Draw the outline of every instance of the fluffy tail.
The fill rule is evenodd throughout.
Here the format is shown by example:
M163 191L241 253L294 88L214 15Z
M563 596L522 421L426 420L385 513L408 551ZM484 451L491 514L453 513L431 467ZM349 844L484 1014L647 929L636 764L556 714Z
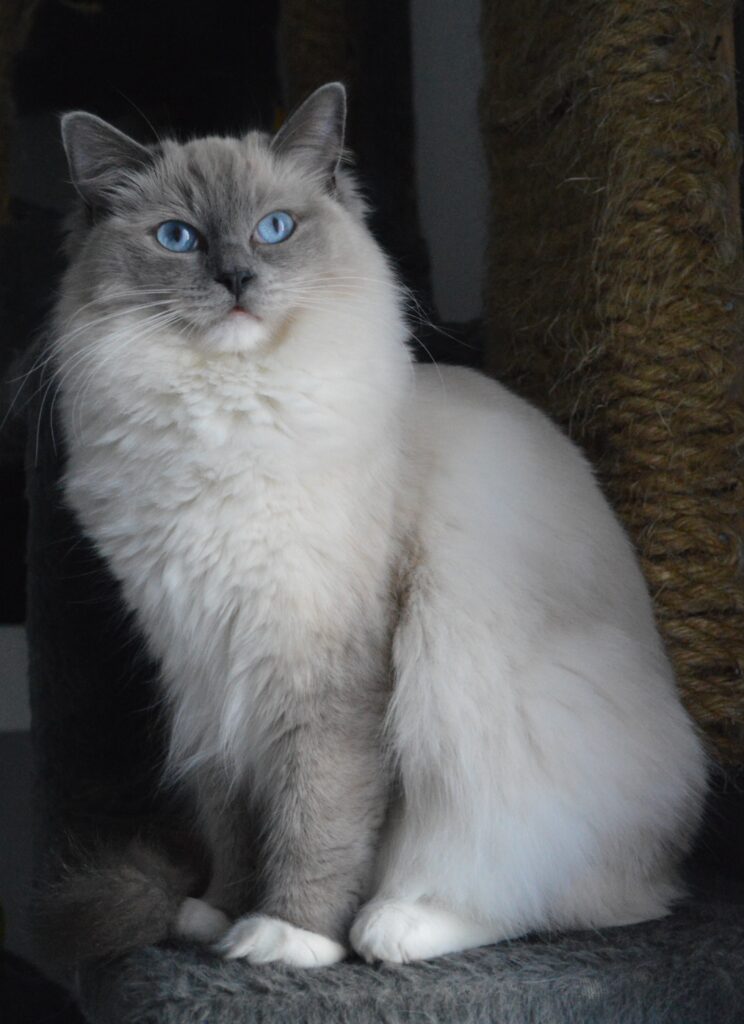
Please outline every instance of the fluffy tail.
M193 889L198 879L196 871L174 863L163 853L136 840L123 850L101 852L82 865L64 869L60 878L37 893L32 912L34 937L39 956L51 974L68 976L70 971L92 960L114 957L135 948L159 942L173 934L173 926L180 903Z

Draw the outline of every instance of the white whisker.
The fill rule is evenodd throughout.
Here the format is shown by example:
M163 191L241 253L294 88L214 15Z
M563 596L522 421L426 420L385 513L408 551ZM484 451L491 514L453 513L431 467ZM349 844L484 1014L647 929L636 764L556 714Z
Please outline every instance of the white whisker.
M34 392L29 401L44 389L37 419L37 431L34 460L38 462L39 434L45 406L50 392L54 388L48 415L53 445L56 451L56 439L54 429L54 409L57 397L72 373L85 364L86 360L91 360L94 371L96 367L94 357L100 348L101 340L97 334L57 365L52 362L52 371L47 382L43 379L39 388ZM145 319L133 329L128 325L105 336L106 345L114 351L119 350L123 341L133 342L178 320L178 313L170 308L155 313ZM92 329L123 315L119 313L86 322L69 334L56 339L51 352L44 362L45 368L58 356L66 343L73 337L79 337L82 332ZM127 309L127 313L156 308L162 304L161 301ZM73 404L71 422L80 397L79 393ZM89 371L84 380L90 381L93 371Z

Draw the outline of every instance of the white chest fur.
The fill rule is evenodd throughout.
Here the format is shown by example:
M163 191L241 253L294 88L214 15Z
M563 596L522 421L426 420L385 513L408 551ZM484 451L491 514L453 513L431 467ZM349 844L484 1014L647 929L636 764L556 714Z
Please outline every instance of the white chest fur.
M230 752L249 728L256 729L285 688L303 690L342 671L362 622L368 635L381 638L387 629L389 578L394 542L394 500L398 453L390 438L395 413L363 384L354 388L285 367L279 373L233 359L202 361L185 355L164 386L156 363L124 369L109 379L102 364L94 400L71 388L62 401L67 433L73 441L66 480L67 497L122 584L126 600L135 610L154 654L161 660L165 685L179 710L174 723L173 757L181 763Z

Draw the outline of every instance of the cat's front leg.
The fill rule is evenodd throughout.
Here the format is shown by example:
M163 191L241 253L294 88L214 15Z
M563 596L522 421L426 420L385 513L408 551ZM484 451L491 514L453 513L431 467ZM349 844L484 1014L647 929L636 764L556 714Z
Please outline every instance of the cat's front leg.
M217 951L229 959L244 958L254 964L280 962L299 967L316 967L329 966L344 959L348 952L345 945L322 934L298 927L281 918L264 914L253 914L242 918L232 926L217 945Z
M368 893L378 833L385 810L387 789L380 751L378 715L357 707L332 707L339 694L329 695L331 707L318 703L313 712L273 741L262 759L259 775L260 801L265 815L260 848L261 896L257 912L235 922L217 948L228 958L244 957L253 963L278 961L298 966L325 966L345 958L349 926L362 900Z

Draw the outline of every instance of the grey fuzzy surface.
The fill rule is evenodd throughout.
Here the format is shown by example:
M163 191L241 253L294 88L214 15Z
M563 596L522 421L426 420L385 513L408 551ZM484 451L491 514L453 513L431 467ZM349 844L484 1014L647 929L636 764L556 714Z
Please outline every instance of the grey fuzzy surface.
M740 1024L744 1019L744 892L726 887L727 897L709 892L690 901L667 919L631 927L524 940L412 965L366 965L355 960L315 971L273 966L253 967L242 961L222 961L195 947L148 947L108 965L91 968L80 979L79 999L92 1024L244 1024L282 1021L300 1024L447 1024L452 1021L467 1024L631 1024Z

